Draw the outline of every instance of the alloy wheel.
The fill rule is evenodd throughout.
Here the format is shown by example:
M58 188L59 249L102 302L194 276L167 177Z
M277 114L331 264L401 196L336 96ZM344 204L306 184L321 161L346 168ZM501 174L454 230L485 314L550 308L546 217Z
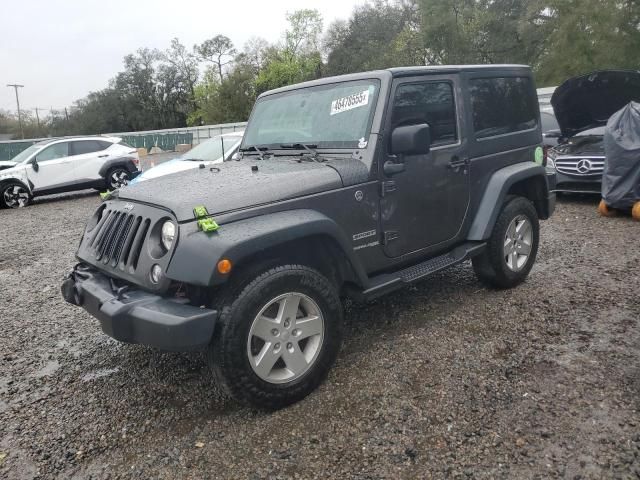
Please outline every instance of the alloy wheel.
M28 204L29 200L29 194L27 190L23 186L19 185L12 185L4 190L3 194L5 205L10 208L17 208L24 207Z
M300 293L291 292L278 296L267 303L255 318L251 326L247 343L247 355L253 371L263 380L277 384L288 383L304 375L316 361L322 345L324 333L324 319L318 304L308 296Z
M525 215L517 215L510 223L506 231L504 242L504 258L508 268L515 272L519 271L526 265L532 249L533 235L533 229L530 221Z
M129 174L124 170L116 170L111 173L109 181L110 181L110 187L114 190L122 187L127 185L129 180Z

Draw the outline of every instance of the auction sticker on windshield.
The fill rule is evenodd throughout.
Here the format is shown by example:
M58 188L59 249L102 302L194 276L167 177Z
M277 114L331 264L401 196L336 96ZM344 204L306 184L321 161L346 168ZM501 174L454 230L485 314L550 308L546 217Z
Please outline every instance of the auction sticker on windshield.
M367 105L369 100L369 90L367 90L334 100L332 101L331 106L331 110L330 115L333 115L356 108Z

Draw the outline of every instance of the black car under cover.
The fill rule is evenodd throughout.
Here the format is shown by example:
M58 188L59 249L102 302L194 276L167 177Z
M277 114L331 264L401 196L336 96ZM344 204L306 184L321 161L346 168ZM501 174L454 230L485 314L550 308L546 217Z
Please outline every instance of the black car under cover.
M640 201L640 103L631 102L610 117L605 130L604 143L606 158L602 183L602 198L608 206L620 209L627 209L632 207L634 203Z

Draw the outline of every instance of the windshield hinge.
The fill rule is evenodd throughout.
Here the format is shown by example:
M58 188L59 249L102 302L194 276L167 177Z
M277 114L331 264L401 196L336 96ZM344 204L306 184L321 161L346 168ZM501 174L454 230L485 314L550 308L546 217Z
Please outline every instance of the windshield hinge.
M396 185L395 181L390 180L388 181L383 181L381 184L381 197L385 197L388 193L391 193L396 191Z
M386 246L387 245L392 241L397 240L399 237L399 232L397 231L385 231L383 237L383 242Z

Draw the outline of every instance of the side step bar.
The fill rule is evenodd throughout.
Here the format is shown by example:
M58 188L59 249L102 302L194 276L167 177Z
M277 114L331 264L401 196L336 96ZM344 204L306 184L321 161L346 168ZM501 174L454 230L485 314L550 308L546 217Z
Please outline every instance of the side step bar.
M368 288L358 294L358 298L364 301L368 301L400 288L404 286L423 279L450 266L460 263L473 257L481 253L486 246L486 242L467 242L444 254L394 272L379 275L371 278Z

